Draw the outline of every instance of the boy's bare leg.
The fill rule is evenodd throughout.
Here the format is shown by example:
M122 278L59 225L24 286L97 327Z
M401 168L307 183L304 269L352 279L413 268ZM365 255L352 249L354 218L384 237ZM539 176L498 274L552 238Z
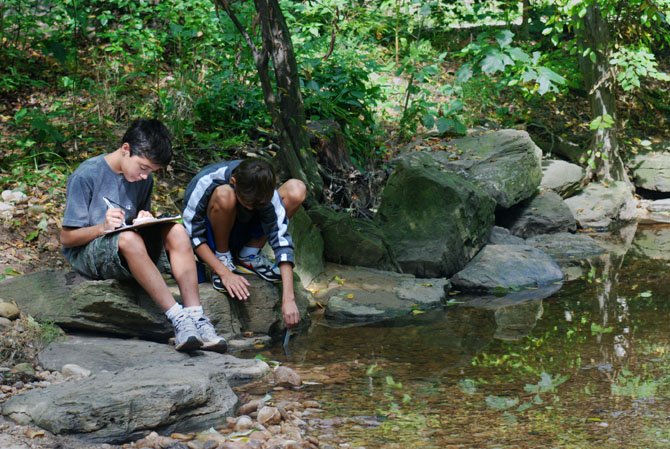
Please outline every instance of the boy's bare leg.
M306 198L307 190L305 185L302 181L295 179L289 179L278 188L278 192L282 199L288 218L293 217ZM247 246L255 248L262 248L267 241L267 235L259 238L250 240L246 245Z
M237 201L235 193L233 189L230 185L222 185L215 189L210 198L208 205L207 215L213 231L217 251L222 252L229 251L229 239L236 217L236 209Z
M302 181L295 179L289 179L279 187L278 192L282 199L286 211L289 218L293 217L306 198L307 190L305 185Z
M183 226L179 224L174 224L163 228L163 239L165 248L169 255L172 270L172 274L176 281L179 288L184 306L189 307L200 305L200 300L198 287L197 274L194 256L190 240Z
M120 234L118 246L119 252L127 262L130 272L147 293L163 311L167 311L176 303L158 269L148 255L144 241L138 233L131 231L125 231Z

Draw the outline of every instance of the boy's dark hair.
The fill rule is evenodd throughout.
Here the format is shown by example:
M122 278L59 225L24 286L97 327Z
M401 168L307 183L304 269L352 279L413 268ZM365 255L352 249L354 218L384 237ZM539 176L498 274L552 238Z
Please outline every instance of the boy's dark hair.
M130 155L140 156L148 159L152 162L163 167L167 166L171 161L173 153L172 154L171 138L168 130L163 123L155 119L138 119L133 121L125 133L122 139L122 143L128 143L130 147Z
M233 174L236 182L235 189L238 196L245 204L255 209L262 207L270 203L273 196L276 183L276 178L272 165L265 161L260 159L246 159L236 168Z

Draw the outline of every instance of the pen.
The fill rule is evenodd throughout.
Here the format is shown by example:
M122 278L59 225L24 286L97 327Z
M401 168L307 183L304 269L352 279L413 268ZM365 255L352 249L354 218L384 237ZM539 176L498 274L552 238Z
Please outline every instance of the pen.
M111 209L118 208L122 209L123 211L127 211L127 208L126 208L115 202L106 197L103 197L103 199L108 207L109 208Z

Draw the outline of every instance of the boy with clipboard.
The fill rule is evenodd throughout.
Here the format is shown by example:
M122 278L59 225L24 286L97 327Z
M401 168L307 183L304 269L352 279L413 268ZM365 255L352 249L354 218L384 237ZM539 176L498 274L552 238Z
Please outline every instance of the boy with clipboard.
M208 318L204 315L199 295L195 262L189 237L181 224L168 220L138 229L118 229L136 222L154 219L150 212L153 183L152 173L168 165L173 155L169 133L161 121L140 119L133 122L124 135L120 147L113 152L91 158L83 162L68 179L65 211L60 236L64 255L74 270L91 279L135 279L162 310L174 326L176 350L183 351L202 349L223 352L227 351L227 341L218 335ZM155 263L164 251L168 254L172 272L180 291L184 306L175 301Z

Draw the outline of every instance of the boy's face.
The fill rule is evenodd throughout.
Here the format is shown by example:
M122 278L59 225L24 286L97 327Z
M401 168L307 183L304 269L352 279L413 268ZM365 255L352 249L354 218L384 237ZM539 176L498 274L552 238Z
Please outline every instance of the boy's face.
M126 180L130 182L135 182L147 179L153 172L158 170L162 167L152 162L148 159L144 157L135 155L131 156L129 151L124 152L124 157L122 163L122 172Z
M232 176L230 182L231 185L235 191L236 198L238 203L244 208L248 210L254 210L263 209L269 202L258 201L252 198L244 198L235 188L237 182L234 176Z

